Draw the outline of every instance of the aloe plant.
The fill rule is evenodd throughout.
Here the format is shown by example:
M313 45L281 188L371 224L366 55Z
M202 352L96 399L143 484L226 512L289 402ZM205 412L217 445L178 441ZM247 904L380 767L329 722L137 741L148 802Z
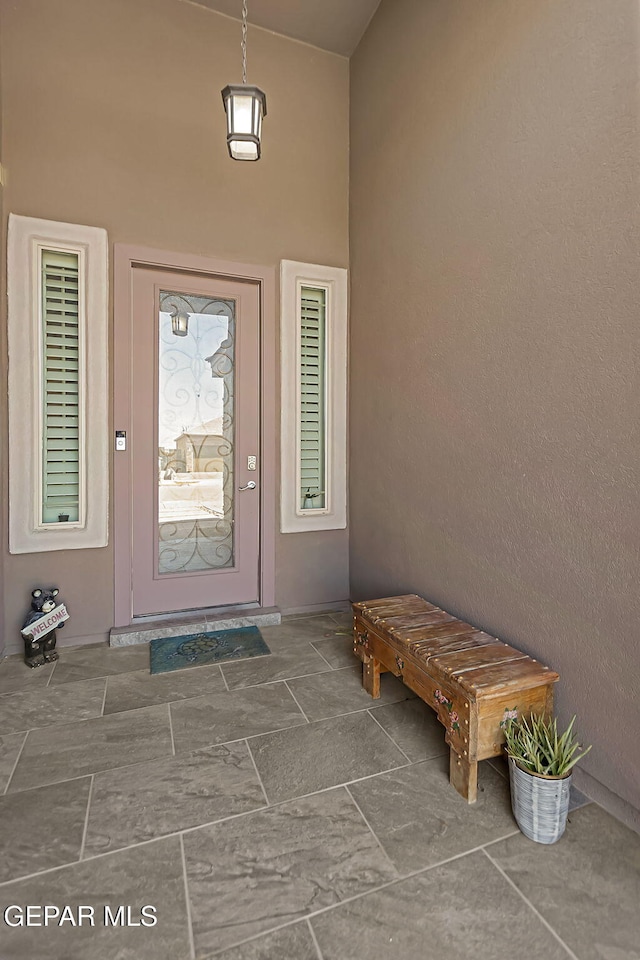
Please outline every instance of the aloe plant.
M567 776L575 764L589 752L591 745L580 752L581 746L573 730L576 717L574 716L566 730L559 735L556 718L547 721L544 716L533 715L529 718L511 719L507 721L504 727L507 754L514 759L519 766L526 771L550 777L561 778Z

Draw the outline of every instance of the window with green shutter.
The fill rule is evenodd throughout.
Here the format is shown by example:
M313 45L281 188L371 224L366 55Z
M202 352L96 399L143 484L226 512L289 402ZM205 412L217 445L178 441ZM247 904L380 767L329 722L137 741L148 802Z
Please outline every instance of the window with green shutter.
M280 528L283 533L342 529L346 526L347 277L346 269L291 261L281 261L281 507Z
M79 518L80 500L80 400L79 307L78 294L79 254L43 249L41 255L42 299L42 396L43 400L42 423L42 523L78 522Z
M8 302L9 523L9 549L11 554L105 547L108 542L109 452L108 325L108 236L103 228L9 215L7 254Z
M324 509L326 502L326 428L325 424L326 404L326 289L302 286L300 296L300 482L300 506L302 510Z

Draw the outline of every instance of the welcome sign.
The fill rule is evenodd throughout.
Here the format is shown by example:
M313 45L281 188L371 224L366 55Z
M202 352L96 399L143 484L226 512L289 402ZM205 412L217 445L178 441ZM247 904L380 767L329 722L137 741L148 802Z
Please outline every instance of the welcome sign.
M22 635L26 637L30 637L35 640L46 634L70 618L65 605L61 603L48 613L24 627L21 631Z

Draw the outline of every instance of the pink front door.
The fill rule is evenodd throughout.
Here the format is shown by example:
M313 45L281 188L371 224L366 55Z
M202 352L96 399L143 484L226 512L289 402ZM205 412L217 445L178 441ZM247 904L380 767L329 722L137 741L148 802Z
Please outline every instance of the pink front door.
M132 584L134 616L259 601L260 536L260 291L257 283L137 266L133 271L131 470L132 508Z

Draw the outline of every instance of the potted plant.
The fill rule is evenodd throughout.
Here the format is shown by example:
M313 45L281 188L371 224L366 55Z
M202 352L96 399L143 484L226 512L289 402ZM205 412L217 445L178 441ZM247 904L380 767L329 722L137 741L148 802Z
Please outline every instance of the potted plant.
M573 766L589 752L591 745L580 752L580 745L574 732L575 715L564 733L559 733L556 718L547 720L544 716L513 718L514 710L504 724L506 743L505 748L509 764L512 805L514 815L520 829L528 837L536 842L548 844L556 842L564 833L568 812Z

